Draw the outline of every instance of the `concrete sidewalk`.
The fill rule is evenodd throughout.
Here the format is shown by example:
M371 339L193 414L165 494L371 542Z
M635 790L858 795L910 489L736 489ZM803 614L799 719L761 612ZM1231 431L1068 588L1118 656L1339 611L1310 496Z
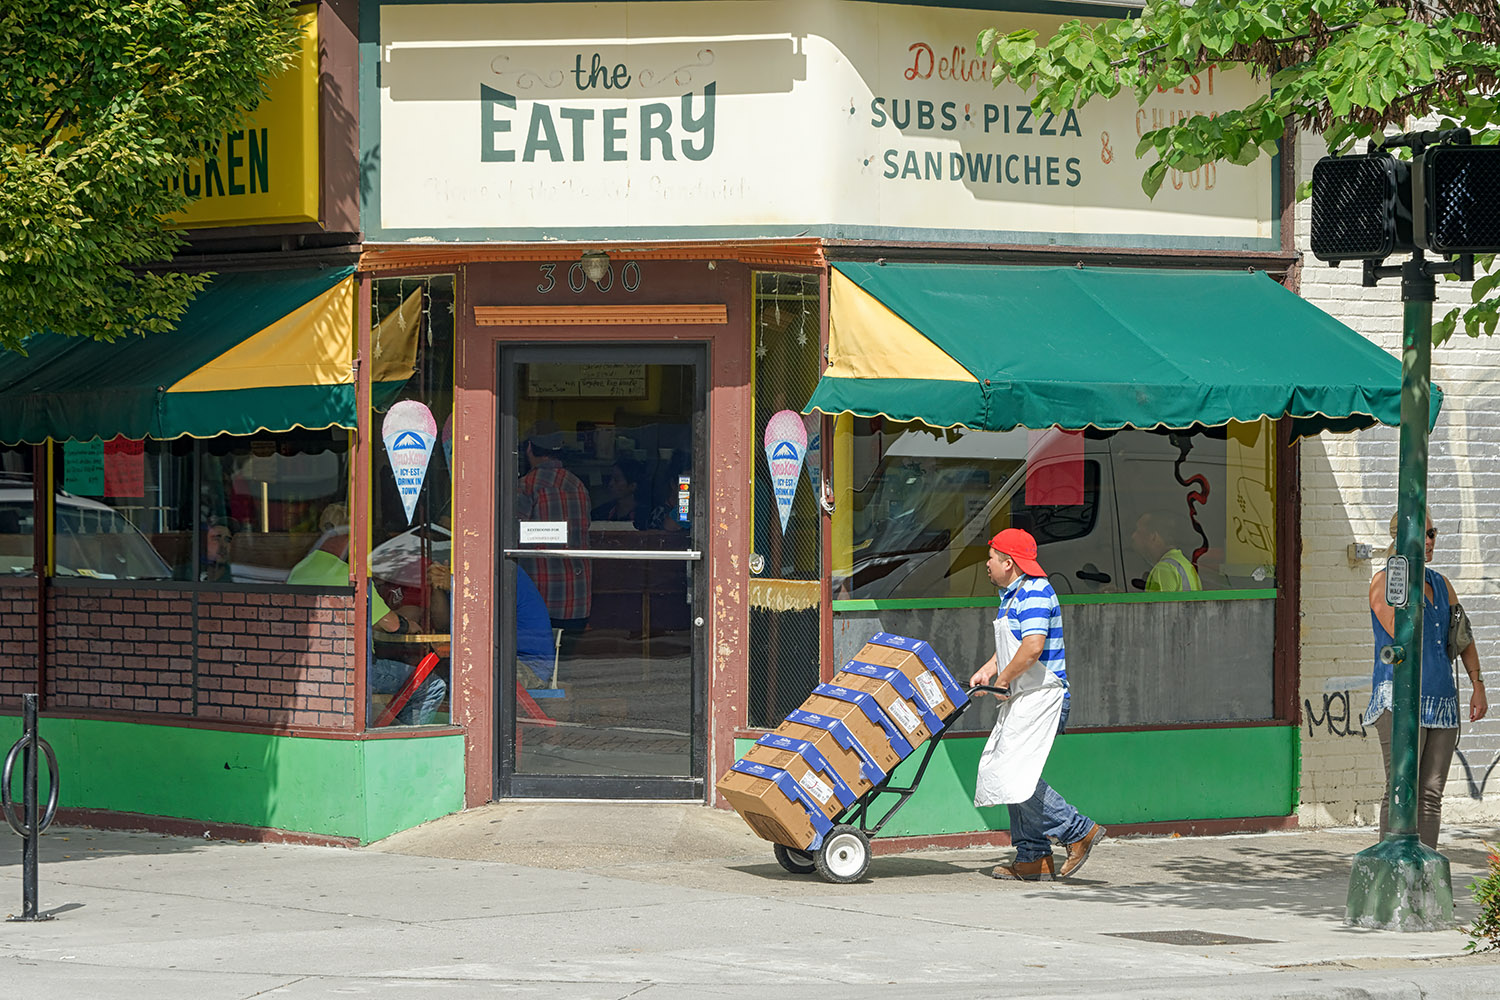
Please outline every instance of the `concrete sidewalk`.
M844 887L786 874L734 815L692 806L545 802L496 804L436 822L363 850L222 842L83 830L53 830L44 837L40 903L56 920L0 930L6 984L14 995L116 998L312 998L346 994L463 997L503 994L562 1000L762 996L824 998L923 996L944 1000L1003 994L1014 997L1491 997L1500 994L1500 959L1462 953L1468 938L1458 931L1406 934L1345 928L1341 922L1351 854L1374 842L1370 830L1185 838L1106 839L1078 878L1059 884L1004 883L983 876L1007 851L975 849L876 856L866 881ZM1474 912L1467 884L1482 870L1489 830L1444 833L1461 919ZM0 866L0 910L21 907L19 839L13 839Z

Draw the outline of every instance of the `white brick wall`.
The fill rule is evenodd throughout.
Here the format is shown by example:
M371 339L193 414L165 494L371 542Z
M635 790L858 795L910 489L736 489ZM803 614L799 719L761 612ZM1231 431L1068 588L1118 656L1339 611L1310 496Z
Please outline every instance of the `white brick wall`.
M1301 444L1303 558L1301 640L1302 772L1300 822L1311 826L1376 822L1385 781L1375 731L1363 731L1359 721L1368 699L1373 650L1367 601L1368 585L1379 559L1351 568L1346 553L1349 542L1389 543L1388 523L1396 501L1398 438L1395 429L1378 428L1352 435L1325 434ZM1433 353L1433 380L1445 390L1442 415L1431 439L1428 501L1439 534L1433 565L1450 578L1473 620L1487 689L1500 690L1500 427L1500 337L1471 340L1461 332ZM1358 265L1331 268L1304 252L1300 294L1399 358L1402 318L1398 281L1388 280L1375 289L1363 288ZM1500 709L1476 726L1465 722L1447 788L1445 822L1500 822ZM1435 317L1469 301L1468 286L1440 280ZM1298 143L1297 178L1305 179L1324 150L1317 138L1302 136ZM1309 201L1296 209L1296 246L1308 247ZM1468 681L1460 670L1460 715L1467 718ZM1337 723L1345 703L1349 723Z

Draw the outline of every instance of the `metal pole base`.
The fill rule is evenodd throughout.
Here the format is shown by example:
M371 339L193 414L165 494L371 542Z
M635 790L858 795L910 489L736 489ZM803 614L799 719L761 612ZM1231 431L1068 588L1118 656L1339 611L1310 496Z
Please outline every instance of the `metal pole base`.
M8 916L4 922L36 922L49 921L55 918L50 914L39 914L31 916Z
M1345 923L1356 926L1412 932L1449 929L1456 926L1449 862L1447 858L1422 844L1415 834L1388 836L1378 844L1356 855L1350 877Z

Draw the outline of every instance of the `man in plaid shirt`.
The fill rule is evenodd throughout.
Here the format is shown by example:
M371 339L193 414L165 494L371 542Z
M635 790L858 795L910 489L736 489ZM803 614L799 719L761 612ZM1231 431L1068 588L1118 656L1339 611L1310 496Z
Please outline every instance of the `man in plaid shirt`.
M552 421L537 421L525 444L529 470L520 480L517 498L517 512L521 521L566 521L568 526L567 548L583 548L588 546L590 498L584 483L562 466L563 433ZM553 627L572 634L585 629L590 612L591 590L591 566L588 560L565 558L526 559L526 566L546 605Z

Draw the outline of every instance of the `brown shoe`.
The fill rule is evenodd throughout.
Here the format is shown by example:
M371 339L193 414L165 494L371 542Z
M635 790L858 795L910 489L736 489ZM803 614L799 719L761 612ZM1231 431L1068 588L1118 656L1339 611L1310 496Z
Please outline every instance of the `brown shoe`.
M1052 855L1046 855L1033 861L1015 862L1010 865L997 866L991 873L992 877L998 879L1028 881L1053 881L1055 876L1054 863Z
M1095 823L1086 836L1079 840L1067 845L1067 855L1060 872L1060 876L1065 877L1073 875L1083 866L1097 842L1102 839L1106 833L1106 828Z

